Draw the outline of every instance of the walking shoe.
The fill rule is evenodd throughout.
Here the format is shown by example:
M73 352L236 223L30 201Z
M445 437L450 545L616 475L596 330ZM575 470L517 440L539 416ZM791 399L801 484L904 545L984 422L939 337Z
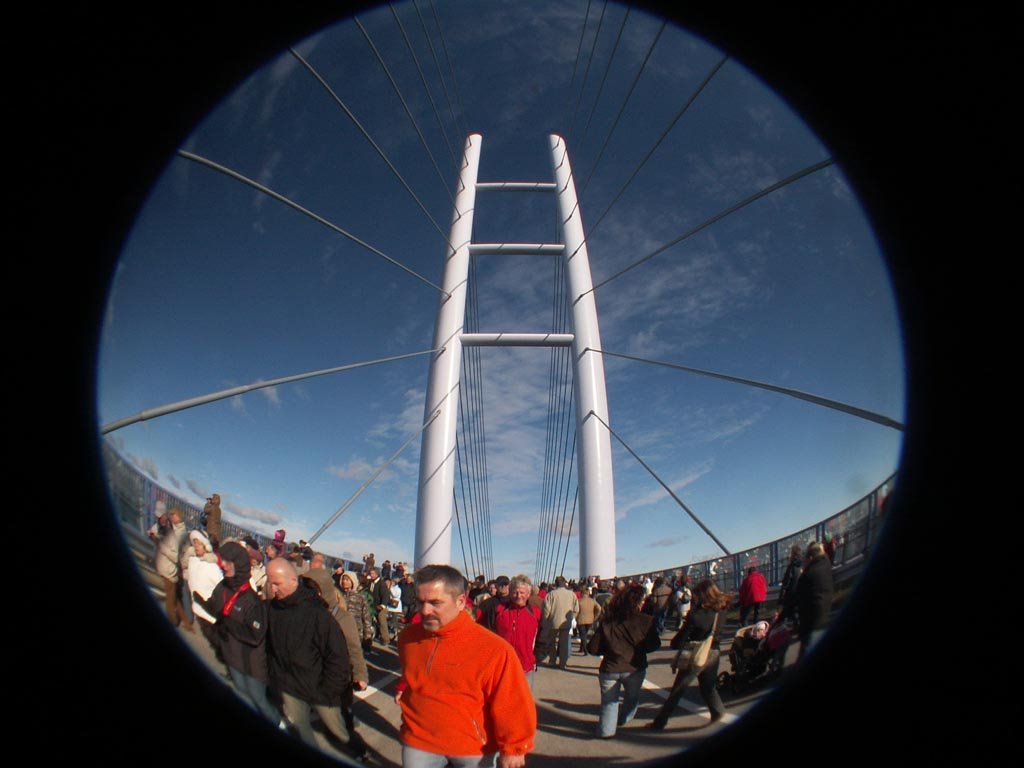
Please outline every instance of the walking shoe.
M663 721L656 719L648 723L646 727L647 729L659 731L664 729L667 725L667 721Z

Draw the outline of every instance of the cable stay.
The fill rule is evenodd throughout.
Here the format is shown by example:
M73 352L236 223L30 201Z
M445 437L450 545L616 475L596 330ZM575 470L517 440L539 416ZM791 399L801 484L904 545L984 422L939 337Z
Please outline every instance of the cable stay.
M597 419L649 473L670 495L676 502L721 549L727 556L732 554L725 546L670 488L629 446L604 420L593 411L587 415Z
M585 89L593 59L603 22L609 0L605 0L598 22L584 74L571 122L565 138L568 140L573 132Z
M592 0L587 0L587 6L584 17L577 49L572 75L570 80L569 89L570 96L574 90L574 87L577 74L587 27L588 25ZM566 129L568 132L568 125L575 119L568 110L565 116ZM565 101L568 105L569 98Z
M886 416L835 400L789 388L749 379L661 361L646 359L604 350L590 350L606 355L665 367L750 386L782 394L836 410L900 431L906 430L904 424Z
M401 103L428 156L447 195L454 206L454 198L431 150L396 81L382 56L370 37L368 33L356 16L353 20L362 33L385 73Z
M833 158L828 158L804 169L750 196L713 216L674 239L656 249L647 255L597 284L576 298L574 303L588 293L592 292L623 275L652 258L696 234L711 225L766 196L786 186L807 176L834 164Z
M313 76L324 88L333 99L341 108L359 130L413 199L436 230L454 252L456 248L450 242L447 235L398 170L356 117L319 73L296 51L290 48L289 50L292 54Z
M440 63L437 57L436 52L424 19L419 7L417 0L412 0L413 7L416 11L425 38L437 71L443 94L448 107L451 118L451 122L456 131L462 135L466 135L466 132L461 130L459 126L444 77Z
M455 114L461 117L465 117L465 110L462 102L457 80L453 59L448 48L438 14L436 6L433 0L429 0L430 5L435 24L441 44L442 51L450 73L452 89L454 96L457 109ZM461 135L468 135L469 132L461 122L456 118L455 123L460 129Z
M568 533L566 537L564 553L563 554L561 566L558 570L558 575L560 574L564 575L565 562L567 557L575 515L575 513L578 501L578 484L576 490L573 500L572 514L571 514ZM579 575L583 578L583 573Z
M453 488L453 507L455 514L457 527L459 535L460 547L462 552L463 566L463 572L467 574L471 572L466 556L465 544L463 538L462 526L459 514L458 501L457 495Z
M429 100L442 137L450 155L453 169L457 168L459 163L435 102L424 73L411 41L392 2L388 4L390 9L415 65L425 92Z
M625 14L621 23L616 39L609 57L591 110L584 128L583 133L577 145L582 146L585 140L605 86L613 62L621 41L624 30L632 9L632 5L627 5Z
M465 480L463 473L460 445L458 434L456 432L456 465L459 471L460 486L462 490L463 506L466 516L466 536L469 542L469 559L474 569L476 569L478 558L474 558L473 551L473 546L474 542L470 525L470 517L471 513L468 504L467 494ZM460 529L460 542L461 540L461 527ZM456 493L453 487L453 495ZM456 515L457 513L457 504L456 506Z
M183 158L208 167L236 180L246 184L303 214L354 242L440 292L446 299L450 298L450 294L442 288L416 272L410 268L354 235L286 197L272 190L256 181L213 161L185 150L178 150L177 154Z
M612 201L591 227L587 235L589 237L595 232L607 214L621 197L640 171L686 112L728 60L727 56L722 58L706 77L671 121L662 134L644 157Z
M614 132L625 110L627 105L635 90L651 56L659 40L667 25L667 21L663 21L641 64L621 106L611 126L587 176L580 190L579 197L583 197L594 173L597 169Z
M440 348L350 364L299 374L286 376L267 381L259 381L144 410L134 415L108 423L101 428L101 434L107 434L125 426L212 402L274 386L359 368L440 352L444 348Z
M310 538L308 542L311 546L352 504L399 456L440 414L441 410L436 410L426 422L383 464L375 470L373 474L363 484Z

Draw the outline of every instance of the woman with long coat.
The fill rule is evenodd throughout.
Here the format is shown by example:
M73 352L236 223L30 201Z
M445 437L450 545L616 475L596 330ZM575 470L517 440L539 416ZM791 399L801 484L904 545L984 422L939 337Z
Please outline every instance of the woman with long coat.
M701 696L710 711L712 724L721 719L726 711L717 690L720 653L718 646L718 637L722 627L722 615L730 604L730 597L719 590L712 580L707 579L700 582L694 591L693 600L695 607L689 612L683 625L671 641L671 649L680 650L687 642L704 640L713 634L710 653L705 664L696 670L686 663L678 669L672 689L658 714L648 727L657 730L664 728L691 681L696 677Z
M646 675L647 653L657 649L661 642L653 616L641 613L641 606L646 596L644 588L634 584L615 595L606 605L598 628L590 640L587 650L596 655L603 655L598 677L601 694L601 710L597 736L604 738L613 738L617 728L631 722L638 708L640 692ZM621 712L619 703L620 687L623 698Z

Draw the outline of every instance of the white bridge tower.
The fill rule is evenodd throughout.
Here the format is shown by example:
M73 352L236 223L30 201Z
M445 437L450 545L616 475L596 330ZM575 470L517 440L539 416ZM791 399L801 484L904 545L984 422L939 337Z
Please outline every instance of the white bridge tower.
M583 225L565 141L558 135L549 135L554 182L503 182L481 183L477 181L482 141L480 134L467 136L442 285L446 295L440 300L433 348L442 350L432 357L426 398L424 423L429 422L422 435L415 544L414 569L433 563L450 563L456 453L456 435L463 346L570 346L572 350L576 418L580 521L580 578L595 575L609 577L616 574L614 492L610 435L601 422L609 423L601 340ZM486 253L517 254L553 254L565 260L566 291L571 307L572 333L463 333L471 256ZM543 190L556 194L559 213L561 243L549 244L508 243L480 244L471 242L476 192Z

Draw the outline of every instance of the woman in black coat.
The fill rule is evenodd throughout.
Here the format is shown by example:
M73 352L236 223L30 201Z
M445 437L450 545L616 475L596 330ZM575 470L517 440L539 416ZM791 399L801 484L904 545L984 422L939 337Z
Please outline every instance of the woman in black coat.
M729 606L730 598L719 590L712 580L708 579L699 583L693 595L694 608L689 612L683 625L671 641L671 648L679 651L688 641L702 641L713 633L712 646L707 661L700 669L694 670L688 664L678 669L672 689L661 709L648 727L657 730L664 728L691 681L696 677L701 696L710 711L712 724L721 719L726 711L717 690L720 653L718 647L718 636L721 630L723 620L722 615Z

